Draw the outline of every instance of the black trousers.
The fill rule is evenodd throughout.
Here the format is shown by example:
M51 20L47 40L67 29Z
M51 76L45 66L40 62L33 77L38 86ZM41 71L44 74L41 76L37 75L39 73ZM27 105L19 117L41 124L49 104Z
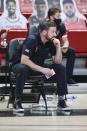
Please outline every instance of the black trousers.
M67 57L66 68L66 74L67 80L71 79L73 75L73 71L75 62L75 57L76 57L75 53L75 49L69 47L68 51L66 53L62 53L64 54L62 55Z
M13 69L16 74L16 84L15 97L21 98L20 97L22 96L23 90L25 83L25 82L27 78L27 76L31 75L32 71L29 67L23 64L16 64L13 68ZM57 89L57 92L59 96L66 95L68 93L67 88L66 73L65 67L63 65L59 64L53 64L48 68L53 68L56 74Z

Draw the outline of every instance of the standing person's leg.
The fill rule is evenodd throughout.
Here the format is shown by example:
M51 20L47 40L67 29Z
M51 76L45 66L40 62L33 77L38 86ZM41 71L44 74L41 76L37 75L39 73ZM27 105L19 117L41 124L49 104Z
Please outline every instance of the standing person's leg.
M63 53L63 55L64 55L67 57L66 68L67 83L70 84L75 84L76 82L72 79L74 66L75 62L75 56L76 58L75 53L75 49L71 48L70 47L66 53Z
M62 108L66 108L67 106L65 102L65 96L68 92L67 87L66 75L66 71L64 66L60 64L54 64L52 68L53 68L56 74L57 87L58 99L58 106Z

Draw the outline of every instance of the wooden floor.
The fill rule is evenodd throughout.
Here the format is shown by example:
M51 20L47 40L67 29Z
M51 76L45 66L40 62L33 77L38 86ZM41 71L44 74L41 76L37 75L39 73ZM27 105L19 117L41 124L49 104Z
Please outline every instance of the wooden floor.
M11 131L9 130L18 131L50 131L87 131L87 91L87 84L85 83L81 83L77 86L68 86L69 90L69 92L74 92L74 93L75 94L71 93L67 96L67 103L72 110L72 112L70 116L67 116L61 115L56 112L57 98L56 96L47 96L48 109L48 113L46 115L44 114L45 110L44 106L44 102L41 97L41 100L39 104L24 104L22 105L26 108L26 112L24 117L20 117L12 115L12 111L11 104L9 109L6 108L7 104L7 102L8 98L6 97L5 101L1 102L0 103L0 131ZM76 91L78 92L75 93L75 91ZM6 113L8 114L5 115L5 113ZM82 94L81 92L82 89ZM84 89L84 93L83 91ZM3 113L4 112L4 115ZM11 113L8 113L9 112Z
M21 131L25 131L23 130L30 131L87 131L87 116L59 116L61 117L55 116L44 116L46 117L40 116L36 116L32 117L31 116L27 117L10 117L0 118L0 131L11 131L9 130L18 131L16 130Z

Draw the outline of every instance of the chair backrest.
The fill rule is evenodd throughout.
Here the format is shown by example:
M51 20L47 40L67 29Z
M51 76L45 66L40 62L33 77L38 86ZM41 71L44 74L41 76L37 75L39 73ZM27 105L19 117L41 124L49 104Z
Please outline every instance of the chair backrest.
M26 30L20 29L22 30L14 29L13 30L11 29L9 30L8 30L6 38L7 43L11 42L10 41L10 40L18 38L18 39L21 38L19 39L23 38L26 38L27 36L27 34L28 30Z
M14 39L10 41L9 46L9 60L12 64L12 65L20 62L21 55L23 43L23 40L19 41L18 39Z

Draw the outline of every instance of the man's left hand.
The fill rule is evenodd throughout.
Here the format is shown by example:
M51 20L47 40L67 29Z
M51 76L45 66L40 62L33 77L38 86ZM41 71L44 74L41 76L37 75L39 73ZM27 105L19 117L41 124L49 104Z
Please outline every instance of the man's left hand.
M60 47L60 43L59 39L53 38L53 42L55 47L58 48Z

